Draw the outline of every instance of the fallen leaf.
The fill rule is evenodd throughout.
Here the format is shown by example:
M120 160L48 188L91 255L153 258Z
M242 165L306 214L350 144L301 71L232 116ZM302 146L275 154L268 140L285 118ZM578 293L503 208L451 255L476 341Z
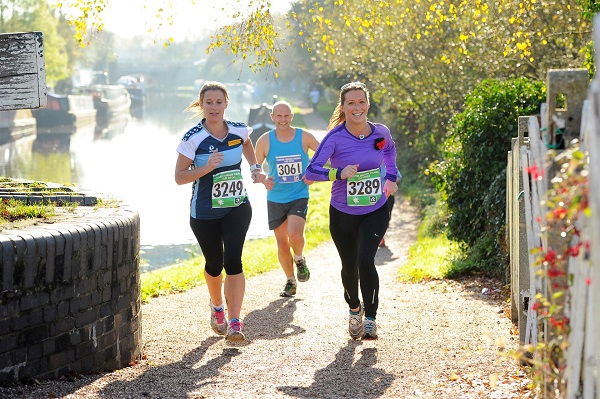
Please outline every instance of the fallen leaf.
M498 381L499 378L497 374L492 374L489 376L489 380L490 386L493 390L494 389L496 388Z

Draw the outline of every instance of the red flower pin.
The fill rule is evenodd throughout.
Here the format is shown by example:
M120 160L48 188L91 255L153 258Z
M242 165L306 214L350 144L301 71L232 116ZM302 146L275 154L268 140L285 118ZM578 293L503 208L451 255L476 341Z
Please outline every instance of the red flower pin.
M376 139L375 139L374 143L375 149L380 150L381 150L384 148L385 144L385 139L381 137Z

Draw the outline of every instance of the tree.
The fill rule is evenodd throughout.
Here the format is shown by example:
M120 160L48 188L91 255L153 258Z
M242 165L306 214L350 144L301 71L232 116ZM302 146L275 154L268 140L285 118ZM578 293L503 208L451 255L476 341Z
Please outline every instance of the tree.
M362 79L368 82L382 115L388 115L401 146L408 146L412 149L408 167L422 169L437 156L438 145L446 135L448 121L456 112L460 112L464 96L480 81L488 77L505 78L521 76L543 79L548 68L579 67L583 60L579 51L584 45L591 26L581 18L581 10L574 4L570 6L558 1L522 2L504 0L499 2L466 1L461 2L418 0L399 0L373 3L326 0L309 4L296 5L294 11L299 22L296 29L303 32L303 39L312 51L317 61L317 72L325 76L335 74L337 81L334 88L351 79Z
M583 64L583 48L591 32L590 23L582 15L582 2L589 0L535 0L440 0L384 0L373 2L334 0L300 0L294 3L285 21L279 22L271 13L271 0L252 0L244 3L238 0L229 13L232 21L218 30L207 49L209 53L220 48L246 64L252 71L269 70L278 77L281 53L294 43L309 52L314 60L311 71L324 85L336 89L349 80L362 79L369 83L373 96L373 107L393 129L401 148L408 148L403 167L417 171L426 169L432 161L439 158L438 146L447 134L448 120L461 109L465 93L470 92L478 82L486 78L508 78L521 76L543 80L548 69L578 67ZM81 12L72 19L83 45L86 30L102 28L101 15L109 0L73 0L70 4ZM169 21L168 14L156 22Z

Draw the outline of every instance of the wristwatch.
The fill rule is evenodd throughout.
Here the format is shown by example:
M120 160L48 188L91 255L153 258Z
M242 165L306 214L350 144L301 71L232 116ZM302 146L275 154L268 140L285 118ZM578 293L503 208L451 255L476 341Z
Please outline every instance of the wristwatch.
M257 170L262 170L262 168L260 164L257 163L250 166L250 172L253 172Z

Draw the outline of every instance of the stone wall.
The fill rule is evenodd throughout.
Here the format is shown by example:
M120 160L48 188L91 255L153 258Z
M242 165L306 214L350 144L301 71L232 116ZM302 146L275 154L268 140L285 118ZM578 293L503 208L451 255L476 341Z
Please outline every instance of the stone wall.
M136 211L126 207L106 208L83 211L50 224L42 223L32 226L0 232L0 382L53 379L74 373L85 373L123 368L141 357L141 309L139 255L139 241L140 221Z

